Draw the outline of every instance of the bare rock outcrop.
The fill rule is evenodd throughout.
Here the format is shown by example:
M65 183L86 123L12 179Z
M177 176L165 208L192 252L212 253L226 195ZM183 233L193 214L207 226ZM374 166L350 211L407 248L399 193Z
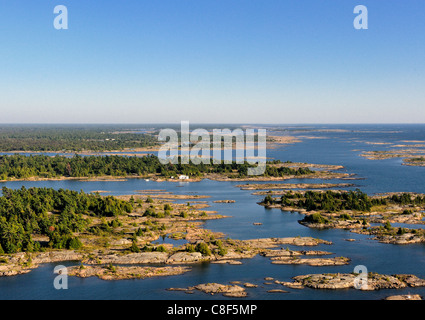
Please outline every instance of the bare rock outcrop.
M351 259L343 257L327 258L307 258L307 259L295 257L273 257L271 259L273 264L297 265L322 266L338 266L345 265L349 264L350 260Z
M112 254L110 255L102 255L98 256L96 261L89 261L88 264L98 264L99 262L105 264L142 264L165 263L168 257L168 254L164 252L144 252L140 253L134 253L123 255Z
M215 283L208 283L206 284L200 284L193 287L195 289L212 295L217 294L223 294L223 296L232 297L244 297L248 296L244 288L240 286L236 285L226 285Z
M201 253L197 252L177 252L169 257L166 261L167 264L172 264L191 263L195 263L207 260L212 260L211 256L203 256Z
M294 284L316 289L344 289L355 288L356 278L359 275L353 274L345 274L337 273L331 274L313 274L298 276L294 277ZM413 275L383 275L375 273L369 273L367 279L367 285L361 287L360 290L368 290L393 289L399 289L409 287L414 287L425 286L425 280L419 278Z
M314 238L310 237L289 237L285 238L267 238L248 240L242 241L246 244L256 248L260 248L264 249L276 247L280 245L308 246L316 246L320 244L325 244L329 245L333 243L332 242L324 240Z
M196 290L212 295L221 294L227 297L235 297L239 298L248 296L244 287L242 287L236 284L232 284L228 285L216 283L204 283L206 284L201 284L194 286L186 288L170 288L166 290L173 291L177 291L192 292ZM247 288L252 288L257 286L246 283L245 286ZM239 283L237 280L232 283Z
M103 280L112 280L135 279L141 279L160 276L165 276L178 275L189 271L191 269L187 267L169 267L171 266L162 267L129 266L77 266L68 268L68 275L86 278L95 276Z

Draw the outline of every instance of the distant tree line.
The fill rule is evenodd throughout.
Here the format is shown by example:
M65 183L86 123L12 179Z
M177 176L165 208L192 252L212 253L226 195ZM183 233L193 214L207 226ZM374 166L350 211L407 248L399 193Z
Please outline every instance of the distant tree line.
M241 164L235 162L228 164L223 162L220 164L194 164L190 162L189 164L162 164L157 156L151 155L140 157L130 157L114 155L108 156L81 156L77 155L70 157L57 155L52 157L44 155L4 155L0 157L0 180L6 180L12 178L23 179L33 177L53 178L56 177L80 177L103 176L143 176L151 174L157 174L163 177L170 177L180 175L187 175L193 177L200 177L205 174L210 173L227 174L239 177L244 177L248 175L248 169L253 165L246 162ZM307 168L302 168L296 169L284 167L276 167L267 165L264 176L279 177L290 175L301 175L310 174L314 172Z
M0 253L14 253L23 251L28 252L39 251L43 249L39 241L33 241L33 235L47 236L49 240L47 247L61 249L79 249L82 245L75 233L92 230L88 228L89 220L82 215L101 217L110 217L132 212L133 208L130 202L124 201L111 196L103 197L97 194L90 194L62 189L56 190L49 188L33 188L27 189L23 187L17 190L9 189L3 186L0 201Z
M138 148L156 145L158 142L154 136L149 134L132 132L119 132L124 128L106 127L84 127L78 126L74 127L70 126L59 127L45 126L36 127L32 126L4 126L0 128L0 151L6 152L9 151L38 151L53 152L66 151L77 152L86 150L95 151L121 150L125 148Z

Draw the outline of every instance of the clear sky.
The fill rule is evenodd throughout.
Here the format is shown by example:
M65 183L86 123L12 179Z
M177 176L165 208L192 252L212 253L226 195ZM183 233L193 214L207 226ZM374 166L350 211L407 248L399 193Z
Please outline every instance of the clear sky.
M425 123L425 1L417 0L195 0L0 0L0 123L174 123L186 120L203 123ZM65 5L68 9L69 30L56 30L53 26L55 5ZM368 30L357 30L353 28L354 7L360 4L368 7Z

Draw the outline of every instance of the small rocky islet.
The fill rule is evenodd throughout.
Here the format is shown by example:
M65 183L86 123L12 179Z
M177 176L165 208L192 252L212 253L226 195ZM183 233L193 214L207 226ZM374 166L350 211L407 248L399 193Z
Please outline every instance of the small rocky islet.
M240 281L232 281L230 285L214 283L207 283L185 288L169 288L168 291L182 291L192 293L196 290L212 295L218 294L222 294L223 296L243 298L248 296L246 289L258 290L259 287L276 286L272 289L265 290L268 293L291 293L287 289L301 290L306 288L328 290L340 290L353 289L365 291L372 291L388 289L397 289L425 287L425 280L421 279L414 275L404 274L386 275L371 272L367 274L367 281L362 283L356 288L356 280L360 274L350 273L338 273L312 274L296 276L291 279L294 281L280 281L270 277L265 277L270 282L264 282L261 286L254 284L246 283L242 286ZM385 298L388 300L422 300L421 295L396 295ZM279 288L284 287L285 289Z

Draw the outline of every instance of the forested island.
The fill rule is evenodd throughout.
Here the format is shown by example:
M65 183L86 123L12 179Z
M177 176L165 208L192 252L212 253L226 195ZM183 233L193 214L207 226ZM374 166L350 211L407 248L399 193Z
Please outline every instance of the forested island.
M176 177L179 175L186 175L193 178L201 178L211 174L216 174L231 178L231 177L240 178L247 177L249 168L255 166L247 162L240 164L234 162L226 165L223 160L221 164L195 164L191 163L187 164L162 164L157 156L153 155L149 155L142 157L130 157L114 155L96 156L85 156L75 155L70 157L58 155L54 156L38 155L4 155L0 157L0 180L39 178L75 178L109 176L114 177L150 177L154 176L164 178ZM275 162L266 165L264 177L278 177L312 175L316 172L305 167L295 168L280 166Z
M274 198L269 195L265 197L262 203L267 206L278 204L282 206L288 206L309 211L313 210L331 212L337 212L343 210L347 210L370 211L373 205L379 205L388 201L384 199L376 199L371 198L366 194L357 189L356 191L342 192L338 192L329 190L325 192L310 191L302 192L287 192L278 199Z
M374 206L403 205L416 205L421 206L425 205L425 196L407 194L409 193L395 194L390 196L376 197L371 197L357 188L356 190L346 191L335 191L329 190L325 192L317 191L311 191L299 192L289 191L277 199L267 195L262 202L265 206L272 206L277 204L284 207L291 207L299 209L304 209L308 211L322 211L332 213L348 210L357 211L370 212Z
M385 243L405 244L425 242L425 230L421 227L424 223L425 195L409 193L399 193L371 196L357 189L353 191L334 190L322 191L289 191L277 198L268 194L259 204L269 208L279 208L284 211L298 211L306 216L299 222L303 225L313 228L331 228L351 230L353 232L372 235L378 240ZM418 225L418 228L409 227L393 227L391 223L403 223L411 225Z

